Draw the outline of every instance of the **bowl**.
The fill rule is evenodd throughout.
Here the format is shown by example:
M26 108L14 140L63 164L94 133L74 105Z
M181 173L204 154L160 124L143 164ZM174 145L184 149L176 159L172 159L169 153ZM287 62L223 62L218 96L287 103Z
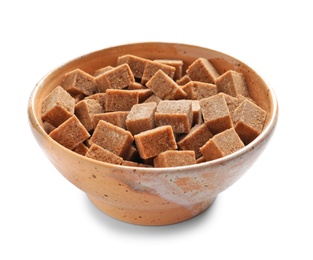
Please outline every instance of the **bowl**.
M278 117L278 106L276 97L273 90L261 77L257 72L241 61L226 54L203 47L177 43L153 42L143 42L111 47L90 53L70 61L48 73L37 83L30 96L28 107L29 122L33 135L45 154L58 171L69 181L78 188L85 192L91 202L103 212L116 219L133 224L144 225L165 225L177 223L193 218L210 207L218 195L233 184L249 169L264 150L274 132ZM44 130L41 118L41 108L43 100L56 86L60 85L65 73L78 68L91 74L99 68L116 64L117 57L126 54L131 54L150 59L179 59L184 60L184 70L195 60L200 57L209 59L220 74L231 69L244 74L250 94L256 103L268 113L267 119L262 132L257 138L240 150L222 158L194 165L176 167L158 168L131 167L111 164L98 161L85 157L69 150L53 140Z

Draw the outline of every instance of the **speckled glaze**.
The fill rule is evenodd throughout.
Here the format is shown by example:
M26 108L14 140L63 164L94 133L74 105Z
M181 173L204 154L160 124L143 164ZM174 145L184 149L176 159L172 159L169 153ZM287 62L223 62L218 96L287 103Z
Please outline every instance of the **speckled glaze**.
M150 42L146 43L137 43L103 49L77 58L57 68L46 75L35 87L30 96L28 108L29 121L33 134L39 145L56 168L66 179L86 193L91 202L105 213L119 220L140 225L164 225L176 223L192 218L207 209L214 201L218 194L226 189L236 181L248 170L265 148L274 131L278 116L278 107L275 95L270 86L251 68L242 62L225 54L206 48L182 44L172 43ZM250 93L255 102L268 112L266 125L261 135L243 149L226 157L213 161L190 166L167 168L145 168L122 166L109 164L87 158L68 150L51 139L44 131L40 114L42 101L50 91L60 84L65 73L77 68L92 74L96 70L107 65L115 65L117 57L125 54L132 54L151 59L158 59L167 58L183 60L185 68L199 57L208 58L217 69L220 74L230 69L243 73L246 79Z

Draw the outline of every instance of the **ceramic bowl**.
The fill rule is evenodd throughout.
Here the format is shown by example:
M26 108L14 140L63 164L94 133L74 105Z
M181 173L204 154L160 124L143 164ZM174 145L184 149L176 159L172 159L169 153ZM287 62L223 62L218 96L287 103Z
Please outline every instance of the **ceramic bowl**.
M50 72L40 80L31 93L28 108L29 122L34 136L40 146L55 167L67 180L86 193L91 202L107 215L125 222L142 225L165 225L181 222L196 216L208 208L220 193L236 182L252 165L263 151L273 134L278 119L278 103L272 88L251 68L244 63L226 54L206 48L176 43L148 42L130 44L108 48L87 54L66 63ZM228 156L212 161L189 166L166 168L149 168L122 166L105 163L84 157L65 148L50 138L43 128L41 117L41 105L44 98L62 81L64 74L74 69L79 68L91 74L96 70L107 65L115 65L117 57L126 54L133 54L144 58L155 59L169 58L183 60L185 68L197 58L201 57L208 58L220 74L230 69L244 73L251 96L259 106L268 112L267 120L263 132L253 141L242 149Z

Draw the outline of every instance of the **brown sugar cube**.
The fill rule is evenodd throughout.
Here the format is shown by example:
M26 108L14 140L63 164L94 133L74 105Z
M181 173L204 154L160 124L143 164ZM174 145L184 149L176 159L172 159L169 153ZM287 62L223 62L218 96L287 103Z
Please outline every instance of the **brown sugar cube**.
M134 167L141 167L139 166L140 164L140 163L127 160L123 160L122 164L120 165Z
M87 154L88 148L85 144L81 143L77 145L73 150L75 152L81 155L85 156L86 152Z
M209 161L223 157L232 153L244 147L244 144L236 132L233 128L230 128L214 136L204 145L200 148L201 153L202 153L205 160Z
M128 64L122 64L107 71L95 77L95 81L100 93L101 92L104 93L108 89L122 89L127 87L135 81L134 77L130 68Z
M158 70L146 84L147 87L150 88L153 93L163 100L165 99L169 100L173 100L186 98L187 95L177 83L165 73L161 70Z
M108 122L100 120L97 125L90 139L90 142L99 145L105 149L106 149L123 158L127 153L128 150L134 139L131 133L127 131Z
M234 113L233 117L234 127L241 139L245 144L249 144L252 141L262 132L263 128L266 118L267 114L265 110L264 110L248 99L246 99L238 106Z
M217 72L215 68L210 61L204 58L198 58L190 65L186 71L186 72L193 81L197 81L211 83L215 83L216 79L219 77L219 73Z
M201 157L197 158L196 162L197 164L201 163L206 162L206 161L203 156L199 156Z
M111 152L98 145L93 143L88 150L85 156L96 160L108 163L117 164L119 165L122 164L123 160L123 158L118 156Z
M154 128L155 126L154 114L156 109L157 105L154 101L149 103L143 103L134 105L131 109L126 119L126 126L129 131L134 135L147 130Z
M122 165L126 166L137 167L142 167L146 168L150 167L149 168L153 166L141 163L131 161L125 160L123 160Z
M124 157L125 160L130 161L138 161L139 159L139 154L136 148L132 145L131 145L128 150L126 155Z
M181 86L182 86L186 84L190 81L191 81L191 79L188 74L184 74L186 75L183 75L180 79L176 80L176 83Z
M153 102L157 103L157 104L163 99L160 98L154 94L151 95L151 96L144 101L144 103Z
M103 109L99 102L93 99L84 99L76 104L75 107L75 114L77 117L81 122L83 124L87 131L90 131L94 129L93 116L95 114L104 112L103 111Z
M174 133L188 133L190 130L193 122L192 103L190 100L162 100L158 105L155 114L155 121L157 126L170 125L172 128Z
M164 64L158 62L152 61L149 60L146 64L143 75L141 79L141 83L144 84L146 84L153 76L156 72L160 70L163 71L164 74L168 75L168 77L172 79L174 78L175 70L176 70L175 67L174 67Z
M135 90L126 90L112 89L108 89L106 92L106 109L104 109L108 112L117 111L130 111L133 105L138 104L139 102L139 92Z
M139 57L134 55L126 54L127 55L119 56L117 60L117 65L120 65L125 63L128 64L135 78L137 78L141 79L143 75L144 70L147 62L148 62L148 59L143 59L145 58Z
M99 102L100 106L101 105L103 109L103 111L105 111L106 95L105 93L98 93L85 97L85 99L93 99Z
M217 88L215 84L203 82L195 81L191 81L181 87L187 94L187 98L190 99L195 100L199 100L203 98L209 97L214 95L217 94Z
M174 67L175 67L175 73L173 79L175 80L180 80L183 74L183 64L184 64L182 60L168 59L156 59L153 61L164 64Z
M92 143L91 144L90 139L86 139L83 143L88 149L90 147Z
M79 143L81 143L91 136L90 135L83 125L81 123L77 118L76 116L72 116L59 126L51 132L50 132L49 136L57 142L67 148L71 150L75 148Z
M81 94L77 94L72 97L75 99L75 104L76 104L80 101L84 99L86 96L84 94L80 93Z
M239 93L236 97L238 101L238 105L242 103L244 100L248 99L252 102L255 103L254 100L250 97L246 97L240 94Z
M213 137L213 135L205 124L201 124L199 125L195 125L190 131L190 132L177 142L179 148L183 150L193 150L195 153L196 158L200 157L202 155L200 151L200 147L202 147L209 139Z
M138 92L139 96L139 103L142 103L143 102L153 94L153 92L148 88L144 89L137 89L136 91Z
M61 85L61 86L73 96L78 94L82 94L87 96L90 95L95 94L97 91L95 80L93 76L79 69L76 69L66 74Z
M240 94L246 97L249 97L249 93L245 79L243 74L232 70L230 70L220 75L216 80L216 84L219 92L222 92L230 95L235 97Z
M123 166L138 167L142 167L140 163L127 160L123 160L122 164Z
M191 100L192 104L193 121L192 125L200 124L203 123L202 114L200 105L200 101L198 100Z
M138 82L135 81L129 85L128 88L130 90L147 89L145 88L147 87L142 84Z
M56 128L57 127L55 127L49 123L45 121L43 123L43 127L46 133L48 134Z
M53 126L56 127L58 126L69 118L74 114L75 99L66 91L60 86L58 86L43 100L41 112L42 120L43 120L49 123Z
M189 165L196 164L195 152L191 150L192 151L184 150L186 151L167 150L169 151L164 151L154 158L154 166L157 167L169 167L184 166Z
M203 118L205 123L208 127L212 134L216 134L232 127L233 126L232 121L228 107L225 99L224 96L218 94L211 97L205 98L200 100L200 104Z
M139 163L141 163L145 165L149 165L150 167L154 167L153 164L154 157L149 158L145 159L143 159L140 157Z
M95 71L93 75L95 77L99 76L99 75L108 71L112 69L113 67L109 65L108 66L101 68Z
M129 111L117 111L113 112L108 112L104 113L94 114L93 117L94 128L95 128L100 120L103 120L121 128L126 129L126 119L129 113Z
M140 133L134 136L135 141L137 149L141 158L146 159L151 158L156 156L162 152L168 150L174 150L178 148L176 143L174 134L171 126L167 125L166 126L162 126L149 130Z

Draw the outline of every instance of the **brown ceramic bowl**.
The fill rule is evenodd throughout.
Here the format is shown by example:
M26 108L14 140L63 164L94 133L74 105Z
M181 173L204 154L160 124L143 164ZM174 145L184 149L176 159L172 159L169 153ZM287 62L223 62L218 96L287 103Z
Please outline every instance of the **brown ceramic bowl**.
M217 195L229 187L245 173L263 151L274 131L278 116L278 104L273 90L254 70L242 62L226 54L202 47L173 43L149 42L130 44L108 48L85 55L66 63L47 74L35 87L31 94L28 107L29 122L35 138L47 156L59 172L73 184L86 193L91 202L105 213L119 220L140 225L163 225L177 223L192 218L207 209L214 201ZM41 117L41 103L51 90L60 84L65 73L77 68L81 69L92 74L96 70L107 65L115 65L117 57L126 54L132 54L150 59L163 58L182 59L186 67L199 57L208 58L220 74L231 69L243 73L246 79L251 96L257 104L268 112L266 124L262 133L252 142L242 149L230 155L220 159L195 165L167 168L146 168L122 166L105 163L84 157L63 147L48 136L43 128Z

